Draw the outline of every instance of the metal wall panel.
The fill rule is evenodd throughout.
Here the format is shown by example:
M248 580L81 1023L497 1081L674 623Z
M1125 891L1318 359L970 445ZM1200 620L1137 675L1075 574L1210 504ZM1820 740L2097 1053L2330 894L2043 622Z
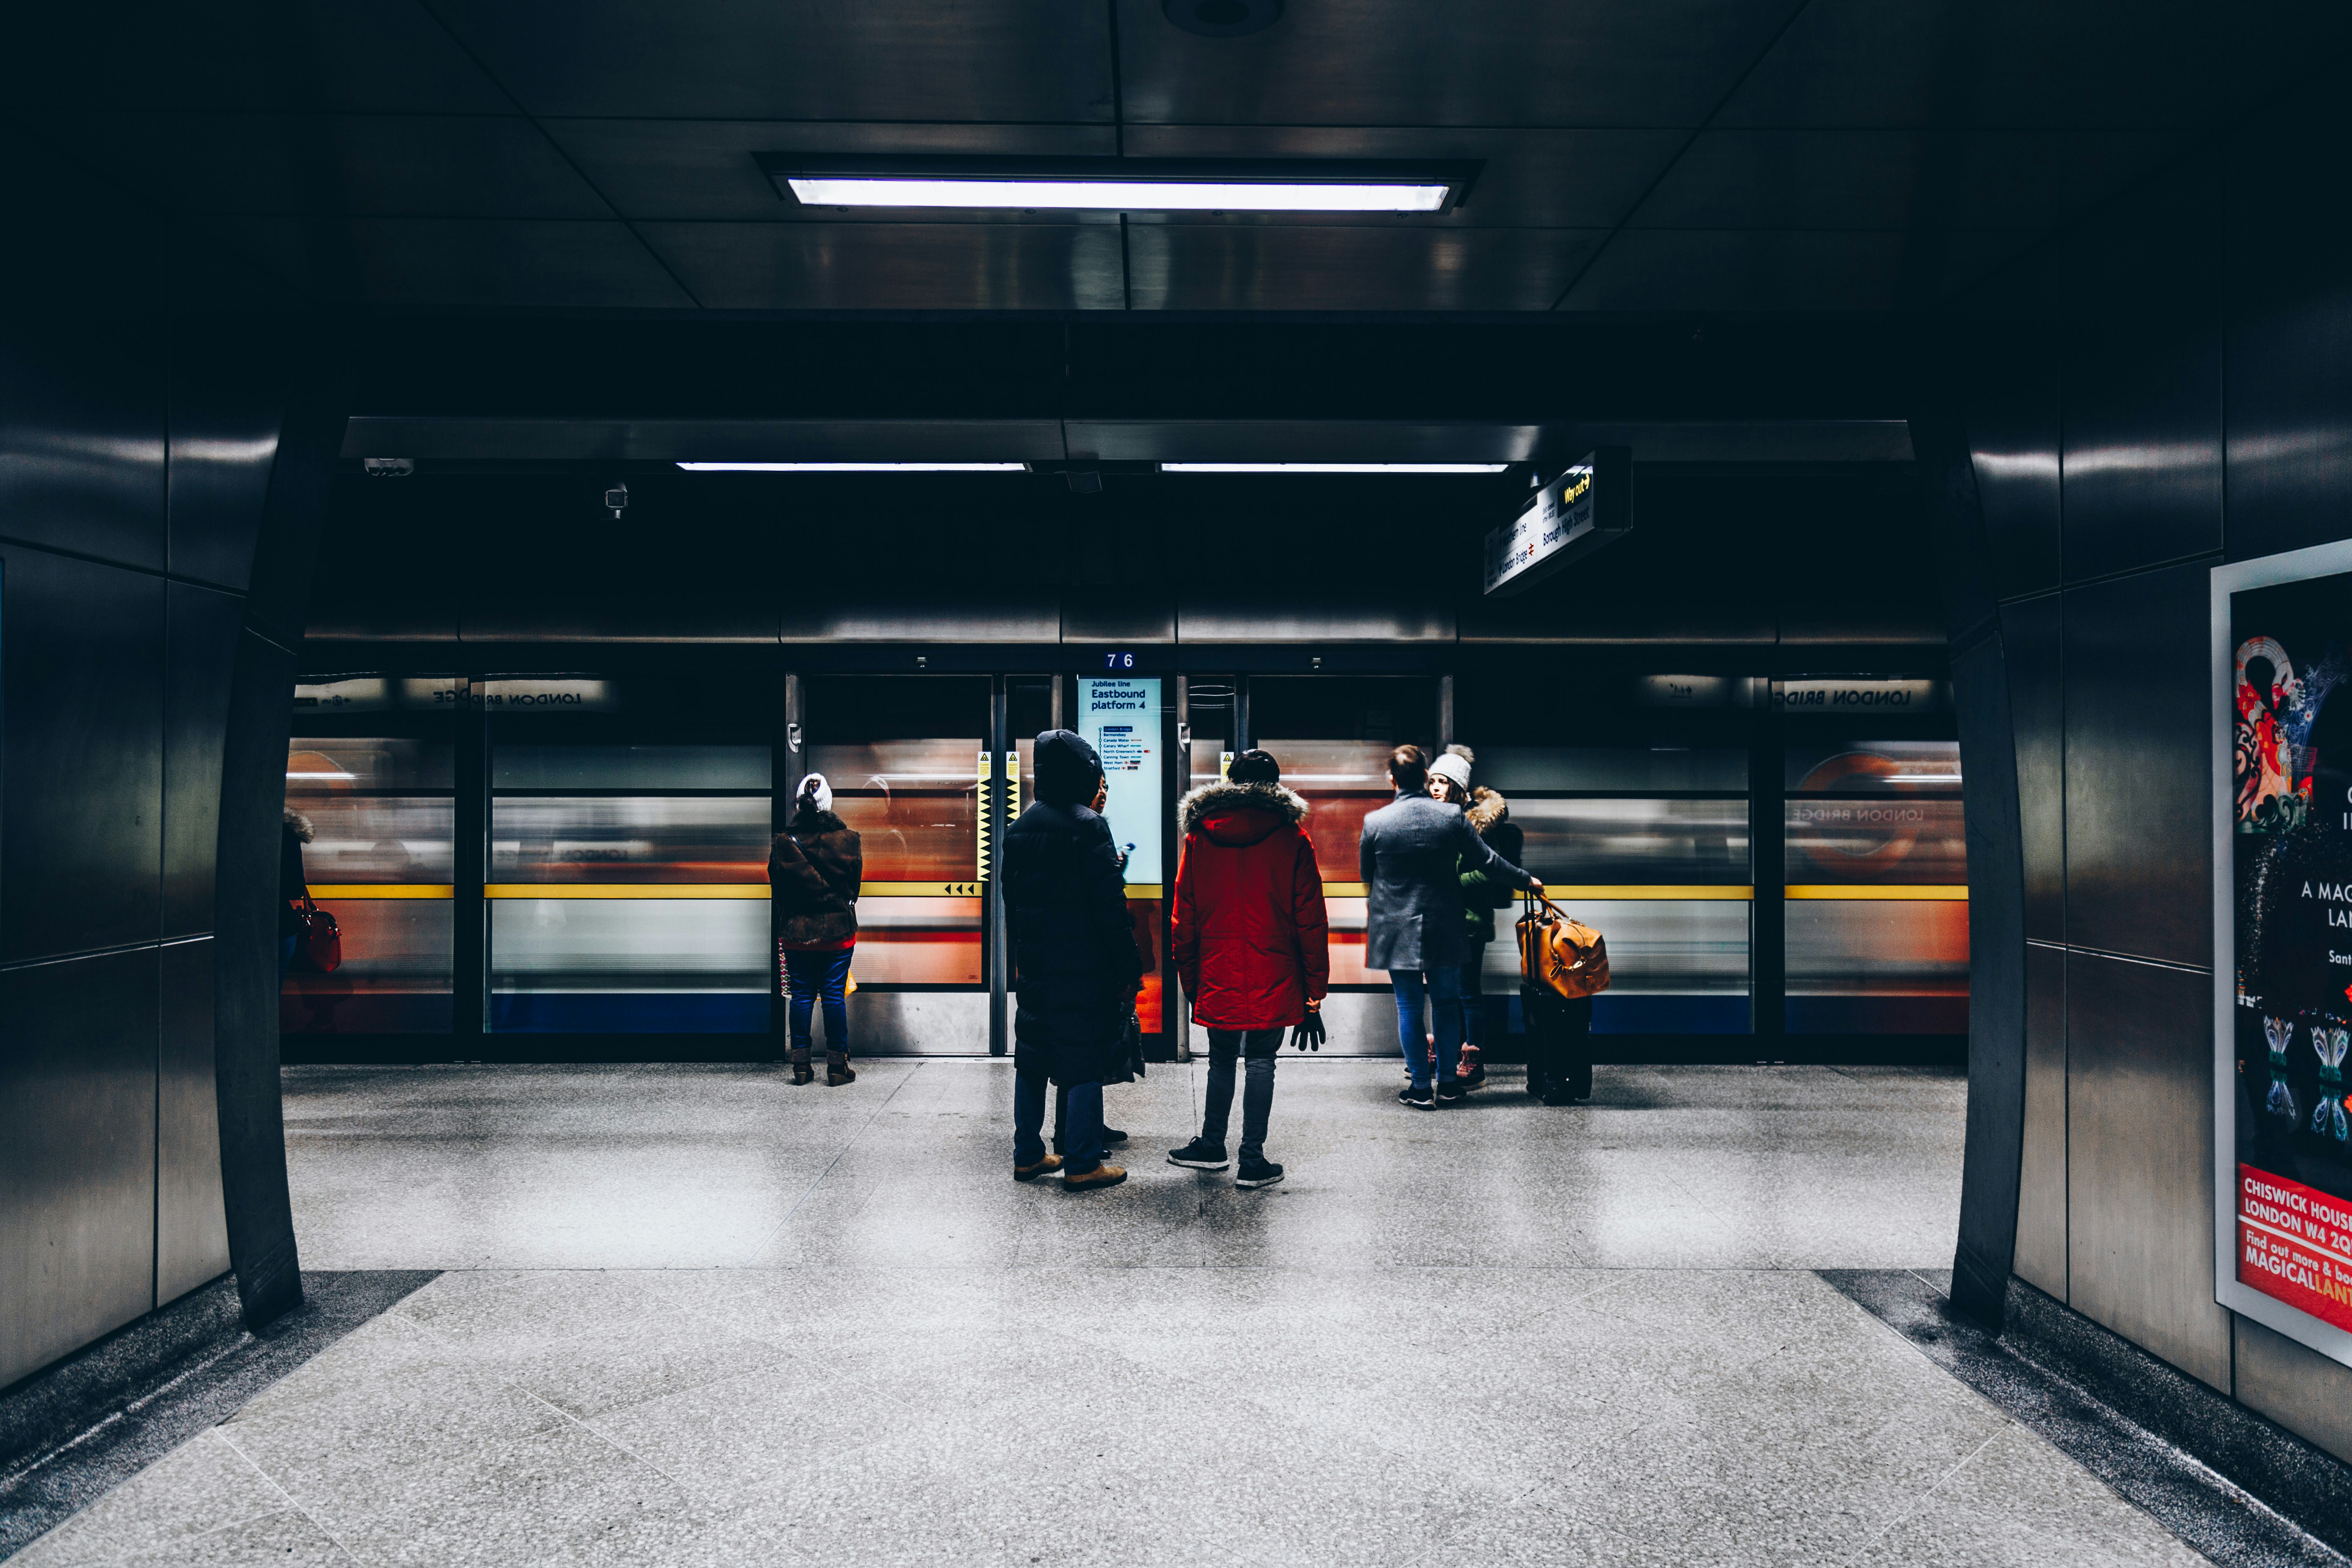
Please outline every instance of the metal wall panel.
M2066 592L2063 612L2065 858L2065 931L2069 944L2198 966L2210 962L2210 919L2206 639L2208 616L2207 565L2190 563Z
M2074 951L2065 960L2070 1305L2174 1365L2226 1393L2231 1386L2231 1315L2214 1301L2212 1250L2210 976L2205 973L2139 963Z
M1170 644L1176 640L1176 605L1171 595L1149 591L1123 590L1117 594L1075 592L1065 596L1061 611L1061 641L1071 644Z
M2233 1315L2235 1329L2234 1397L2244 1404L2336 1457L2352 1462L2352 1400L2346 1399L2346 1385L2352 1378L2345 1367L2252 1320Z
M1965 418L1996 594L2002 598L2054 589L2062 580L2061 516L2062 423L2056 269L2051 251L2042 250L2007 268L1962 319L1966 340L1952 348L1976 366Z
M8 1048L0 1058L0 1387L150 1310L153 1303L157 952L151 949L0 970L0 1016L8 1021Z
M6 899L0 910L0 963L155 941L159 921L162 784L163 581L159 577L32 550L8 550L5 560L5 723L9 788L0 802L0 863L6 865Z
M992 595L988 603L909 596L896 602L819 595L788 601L782 608L782 639L788 643L841 641L924 641L984 643L1052 643L1059 637L1062 611L1056 597L1032 593Z
M2302 111L2248 133L2229 151L2229 342L2226 422L2229 551L2232 559L2254 558L2344 537L2344 475L2352 469L2352 279L2347 278L2340 223L2313 222L2311 193L2339 178L2346 136L2340 106Z
M2218 195L2218 174L2201 159L2177 170L2143 199L2074 235L2064 250L2064 350L2063 564L2067 582L2082 581L2218 550L2221 547L2221 335L2219 310L2220 226L2179 222L2183 207L2212 207Z
M175 582L168 584L163 703L161 932L164 939L210 932L214 916L214 868L217 845L222 749L228 710L236 638L245 609L239 595Z
M1177 615L1178 634L1182 643L1343 643L1452 642L1456 632L1452 606L1435 602L1418 604L1340 603L1304 604L1297 596L1276 602L1248 602L1189 593L1180 597Z
M2063 603L2054 593L2003 606L2000 617L2013 729L2024 886L2025 938L2059 942L2065 937L2065 721L2063 637Z
M0 293L20 315L0 332L0 536L160 571L164 567L164 376L152 321L141 316L139 295L102 297L98 312L73 313L54 276L22 277L12 260L0 258ZM154 286L155 278L110 279L107 272L154 249L152 237L105 224L99 232L116 240L121 254L98 254L100 246L86 246L91 274L76 282L99 293L110 283L137 289ZM44 164L56 162L50 153L19 154L13 143L0 142L11 158L36 157ZM12 257L33 247L11 246Z
M243 590L250 580L255 544L278 445L286 384L283 344L274 330L240 316L184 325L173 335L169 408L168 535L170 570L175 574Z
M157 1059L154 1301L160 1307L226 1272L230 1266L223 1197L214 1035L214 942L208 937L165 945L160 952L160 1030Z
M2068 1300L2065 956L2054 948L2029 944L2026 953L2027 989L2025 1074L2020 1187L2013 1268L2016 1274L2062 1301Z

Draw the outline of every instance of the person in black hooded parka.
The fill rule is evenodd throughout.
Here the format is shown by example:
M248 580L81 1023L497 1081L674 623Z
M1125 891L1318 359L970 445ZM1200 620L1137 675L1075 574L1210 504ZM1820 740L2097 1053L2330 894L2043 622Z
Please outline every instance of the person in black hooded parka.
M1081 736L1059 729L1039 734L1034 748L1034 802L1009 829L1002 850L1002 878L1016 974L1014 1178L1025 1182L1060 1168L1066 1191L1118 1184L1127 1173L1102 1161L1102 1083L1121 1063L1123 1027L1141 983L1142 963L1133 940L1117 846L1105 819L1088 807L1104 778L1099 758ZM1041 1135L1049 1082L1069 1090L1063 1156L1048 1153Z

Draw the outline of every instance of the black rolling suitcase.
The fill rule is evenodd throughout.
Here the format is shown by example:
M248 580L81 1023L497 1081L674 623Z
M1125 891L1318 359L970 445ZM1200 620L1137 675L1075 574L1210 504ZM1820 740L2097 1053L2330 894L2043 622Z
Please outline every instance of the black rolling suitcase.
M1552 1106L1590 1099L1592 1088L1590 1030L1593 1004L1591 997L1569 1000L1542 985L1523 982L1520 990L1527 1044L1528 1092Z

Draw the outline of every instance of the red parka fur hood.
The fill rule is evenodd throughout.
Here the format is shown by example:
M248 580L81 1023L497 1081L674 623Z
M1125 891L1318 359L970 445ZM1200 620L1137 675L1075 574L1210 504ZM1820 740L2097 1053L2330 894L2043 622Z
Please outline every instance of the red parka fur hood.
M1255 1030L1288 1026L1303 1020L1307 1002L1325 996L1328 973L1328 929L1321 882L1311 844L1301 825L1308 810L1304 799L1280 784L1219 783L1189 793L1179 805L1183 840L1176 884L1171 947L1184 992L1194 1001L1194 1020L1208 1029Z

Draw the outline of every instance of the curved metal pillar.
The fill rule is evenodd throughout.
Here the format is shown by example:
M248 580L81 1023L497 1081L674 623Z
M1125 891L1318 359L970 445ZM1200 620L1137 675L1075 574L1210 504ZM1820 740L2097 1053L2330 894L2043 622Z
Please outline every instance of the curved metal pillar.
M290 699L320 524L345 421L341 397L315 344L296 350L286 413L253 541L251 586L237 642L223 753L215 891L215 1067L224 1200L230 1257L247 1322L257 1327L299 1303L301 1290L287 1174L278 1050L278 872Z
M2015 1248L2023 1135L2026 1049L2024 884L2013 734L2001 621L1969 448L1958 419L1939 415L1911 423L1929 523L1935 533L1948 616L1951 680L1962 756L1969 894L1969 1078L1961 1210L1951 1295L1956 1310L1997 1329L2000 1322Z

